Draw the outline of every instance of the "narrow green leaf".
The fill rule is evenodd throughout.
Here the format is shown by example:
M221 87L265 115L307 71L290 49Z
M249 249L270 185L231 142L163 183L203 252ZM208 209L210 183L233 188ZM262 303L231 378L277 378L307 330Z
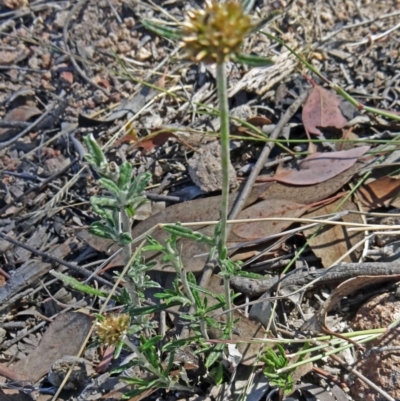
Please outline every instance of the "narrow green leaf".
M117 242L120 244L125 245L130 244L132 241L133 240L131 234L126 232L119 234Z
M147 172L141 174L135 178L132 182L128 191L128 199L130 199L138 196L142 194L146 187L148 186L151 179L151 174Z
M110 228L105 226L100 222L95 222L93 223L92 223L89 229L90 233L101 238L110 239L114 240L115 238L115 234L114 230Z
M57 278L61 280L67 285L79 291L87 294L96 296L101 297L107 297L108 295L107 293L103 292L92 287L86 284L83 284L74 278L71 277L61 273L56 272L52 270L51 269L50 274Z
M93 196L90 198L90 202L99 206L104 206L112 208L118 208L118 204L116 200L108 197Z
M182 226L178 223L174 225L164 225L163 228L164 229L168 232L177 236L208 244L212 246L214 243L214 239L203 234Z
M119 189L124 191L127 190L131 181L132 171L132 166L129 162L125 161L120 167L120 174L118 184Z
M92 134L90 134L84 137L84 141L92 158L92 159L95 163L95 167L99 168L103 166L107 163L106 159L100 147L97 143Z
M165 250L165 247L163 245L159 244L153 244L155 245L150 245L142 247L142 251L144 252L149 251L161 251Z
M123 347L124 343L123 341L120 341L116 346L114 353L114 359L117 359L119 357Z
M155 345L159 342L160 342L163 337L160 334L149 339L145 339L145 343L140 347L142 351L148 350L151 347Z
M238 54L234 57L233 61L237 62L237 63L249 66L256 67L263 67L268 66L274 64L274 63L271 59L253 55Z
M100 178L99 181L100 184L116 197L119 197L120 193L120 190L116 184L111 180L107 178Z
M180 40L182 35L178 29L170 28L160 24L152 22L148 20L142 20L143 25L149 30L158 35L161 36L165 37L165 38L177 41Z
M219 343L214 346L213 350L207 358L205 362L205 366L206 368L210 368L218 359L220 357L223 350L225 346L225 344L221 343Z
M238 276L255 279L261 280L259 279L266 279L271 277L267 275L262 275L252 272L241 270L239 270L235 272L235 275Z
M125 205L125 210L129 218L131 218L135 215L136 211L135 208L129 205Z
M201 337L197 336L193 336L195 337L191 337L183 339L173 340L172 342L168 342L162 347L162 351L165 352L173 352L178 349L183 347L188 346L197 341L201 340Z

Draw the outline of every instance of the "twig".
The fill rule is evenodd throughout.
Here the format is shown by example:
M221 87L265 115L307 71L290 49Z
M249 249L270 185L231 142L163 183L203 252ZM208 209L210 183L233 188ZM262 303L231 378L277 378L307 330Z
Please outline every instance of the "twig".
M42 181L39 185L35 186L32 187L22 194L16 198L11 203L7 204L2 208L0 210L0 216L10 207L14 204L23 200L26 196L32 192L41 190L53 180L67 172L78 160L76 159L70 163L62 169L46 179Z
M400 23L395 26L384 32L376 35L372 35L369 37L360 41L361 42L354 43L347 45L350 47L354 47L369 43L370 42L372 43L379 40L388 35L392 32L398 30L400 27Z
M258 296L268 291L271 292L276 290L278 282L282 288L294 285L299 286L304 286L295 292L303 291L307 288L335 283L342 282L355 277L362 276L385 276L398 275L400 272L400 261L396 260L390 263L384 262L373 262L351 263L338 265L325 269L319 269L315 271L299 271L295 270L281 278L260 279L260 280L241 277L236 277L232 278L233 285L241 292L250 296Z
M0 238L1 238L17 246L25 249L45 259L65 266L81 275L86 277L90 277L92 273L83 269L77 265L72 263L67 262L63 260L31 247L23 243L0 232ZM106 280L98 276L94 275L91 279L95 279L100 283L107 286L112 288L113 284Z
M15 121L0 121L0 128L21 128L23 129L29 127L31 124L27 122Z
M275 144L275 141L270 141L265 144L264 148L251 172L251 173L240 195L236 200L233 208L230 213L229 217L230 221L236 219L243 207L255 183L257 177L267 161L271 151ZM306 91L299 96L287 110L271 134L269 139L275 140L278 138L282 130L304 102L308 96L308 92Z

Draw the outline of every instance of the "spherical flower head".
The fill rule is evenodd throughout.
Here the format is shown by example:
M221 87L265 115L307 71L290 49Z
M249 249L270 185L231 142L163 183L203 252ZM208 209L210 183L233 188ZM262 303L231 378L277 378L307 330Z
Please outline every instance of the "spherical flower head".
M106 345L117 345L124 337L129 329L130 325L130 316L127 314L110 314L105 317L103 321L97 323L97 333L99 337L101 342Z
M182 30L182 44L188 54L190 59L197 62L202 61L209 63L221 63L229 60L230 56L237 54L244 39L250 32L253 27L250 16L244 14L243 8L240 2L231 0L224 3L220 3L216 1L206 0L205 5L205 9L192 11L187 12L187 20L184 22Z

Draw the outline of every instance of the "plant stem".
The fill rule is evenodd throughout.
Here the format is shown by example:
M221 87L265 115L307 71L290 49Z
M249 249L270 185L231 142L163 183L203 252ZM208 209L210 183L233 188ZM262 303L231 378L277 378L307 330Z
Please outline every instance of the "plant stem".
M141 303L136 286L133 280L128 275L126 278L126 287L129 294L131 298L132 302L135 307L141 307ZM122 232L131 233L131 222L129 217L124 207L121 205L120 217L121 215L121 224ZM130 263L132 252L131 244L126 244L123 248L124 263L126 264Z
M221 156L222 178L221 217L220 215L220 234L218 240L218 249L220 261L226 256L227 228L228 211L229 199L229 168L230 164L229 141L229 109L227 93L227 87L226 66L224 62L222 62L217 64L217 87L220 115ZM232 321L230 289L230 281L228 276L224 275L224 289L226 301L225 308L229 311L227 315L227 321L229 325ZM221 264L221 270L225 269L222 262Z

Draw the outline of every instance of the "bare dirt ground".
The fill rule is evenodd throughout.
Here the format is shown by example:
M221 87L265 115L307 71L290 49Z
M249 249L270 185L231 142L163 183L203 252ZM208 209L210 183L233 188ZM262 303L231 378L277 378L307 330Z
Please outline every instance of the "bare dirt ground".
M215 172L218 168L218 150L213 149L219 128L218 118L211 108L217 107L215 67L188 62L177 44L154 35L143 27L141 20L154 18L173 24L182 20L186 10L202 7L202 1L79 0L67 1L0 0L0 235L0 400L51 400L62 381L49 375L50 366L66 355L77 355L93 322L92 316L102 301L65 286L48 272L53 268L84 281L106 258L107 246L87 234L87 228L95 219L88 199L100 191L92 171L83 160L83 136L92 132L111 160L131 162L136 172L150 171L153 179L147 195L150 201L137 216L139 223L175 204L181 205L168 214L169 223L199 218L212 220L212 200L220 188ZM400 115L400 0L346 0L284 1L258 0L253 8L254 17L263 17L277 10L281 12L265 29L285 42L329 79L365 105ZM228 63L228 87L231 115L239 120L232 121L232 186L236 188L248 177L269 135L299 97L306 96L312 87L305 74L321 87L325 83L306 69L286 48L258 33L245 40L244 52L273 58L273 66L251 68ZM363 184L364 203L358 198L350 199L346 209L373 212L398 212L400 187L398 179L400 121L363 112L342 99L339 107L348 125L343 129L323 130L327 142L316 145L318 152L349 150L353 145L328 142L335 139L377 140L369 145L381 157L390 148L391 158ZM384 399L335 361L317 363L305 373L298 385L313 385L317 391L295 392L294 399ZM77 385L62 391L59 400L115 400L121 397L119 378L110 377L111 350L86 347L81 358L86 373L76 379ZM340 356L392 396L400 400L400 388L397 370L399 351L395 350L366 358L355 352ZM386 326L400 317L398 303L390 293L383 296L391 299L389 309L379 313L375 324L370 314L375 307L366 305L357 313L361 322L351 319L368 294L362 293L333 313L335 330L347 330L352 325L357 331ZM271 177L298 152L309 151L300 107L291 116L282 129L281 138L300 140L272 150L260 174ZM360 239L331 231L317 243L310 243L300 264L320 270L348 251ZM332 290L325 287L297 302L300 310L283 304L276 324L281 333L297 333L306 317L312 316ZM305 232L280 243L249 266L253 271L277 277L309 235ZM355 186L362 175L358 170L342 181L330 182L326 188L309 186L300 193L277 196L272 203L293 208L293 204L314 204L348 190L350 177ZM360 247L344 261L399 263L399 236L382 236ZM219 387L206 384L201 394L192 395L161 391L149 395L150 399L218 400ZM120 271L121 261L108 262L100 287L115 283L114 271ZM236 252L235 257L246 262L263 252L265 244ZM368 216L368 222L400 226L394 215ZM196 252L185 254L191 270L200 275L205 259L192 259ZM261 385L252 391L253 400L273 399L274 395ZM304 210L291 218L300 217L307 211L309 218L333 212L330 205L316 211ZM249 379L244 367L236 379L238 388ZM243 243L246 236L238 229L231 244ZM164 285L166 272L160 268L154 273ZM252 300L261 294L245 293L244 285L236 287ZM199 198L207 201L199 207L189 203ZM242 125L245 120L265 136ZM263 311L253 312L259 321ZM325 391L328 383L335 396ZM280 234L287 226L273 229ZM376 187L365 185L380 180ZM138 225L137 234L146 231ZM246 218L256 217L253 210ZM359 216L351 222L363 222ZM153 134L162 128L163 135ZM275 208L269 203L262 208ZM399 346L391 341L389 347Z

